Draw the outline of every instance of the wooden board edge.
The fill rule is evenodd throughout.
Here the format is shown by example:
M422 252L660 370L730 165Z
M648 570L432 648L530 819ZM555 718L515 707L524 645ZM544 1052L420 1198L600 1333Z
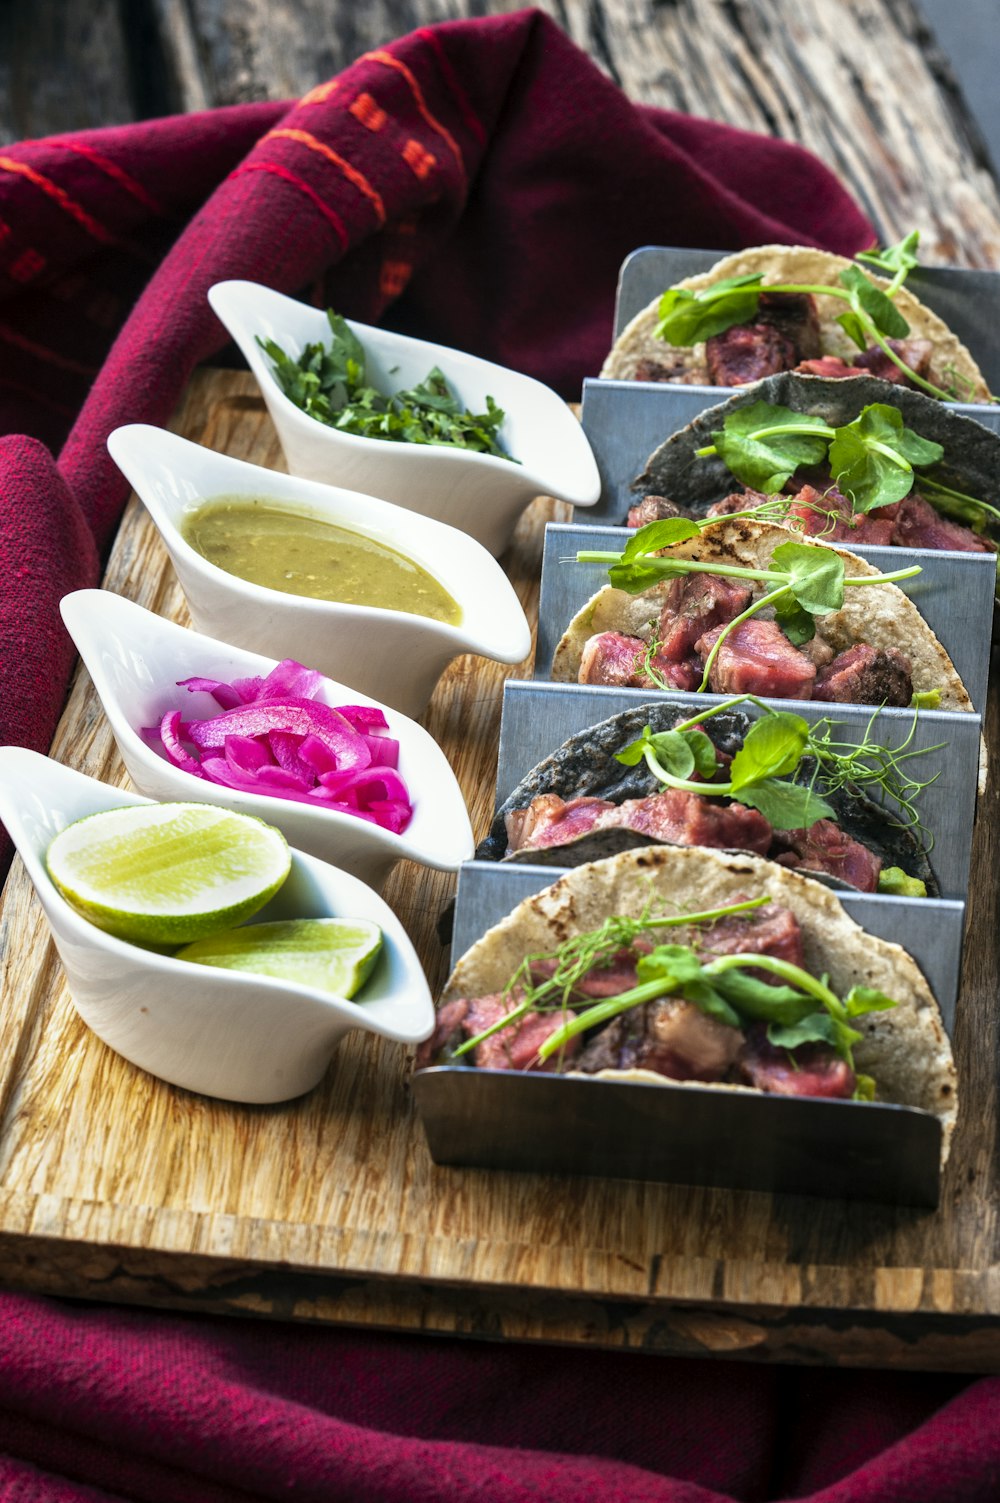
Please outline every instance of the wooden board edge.
M500 1290L323 1273L286 1266L252 1270L230 1259L80 1244L59 1238L0 1238L5 1287L35 1294L94 1300L141 1307L476 1339L498 1339L675 1356L778 1361L791 1364L881 1368L978 1374L1000 1372L1000 1317L801 1308L710 1306L684 1302L595 1298L568 1299L522 1289Z

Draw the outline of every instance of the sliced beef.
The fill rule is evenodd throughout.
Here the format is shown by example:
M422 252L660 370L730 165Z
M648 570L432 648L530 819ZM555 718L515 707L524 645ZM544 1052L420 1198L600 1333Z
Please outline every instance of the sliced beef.
M556 1055L544 1062L538 1061L538 1049L547 1038L571 1019L572 1013L562 1011L547 1013L528 1012L519 1022L501 1030L481 1042L473 1052L475 1065L480 1068L552 1072L559 1067L560 1058ZM498 993L471 1000L461 1026L469 1039L484 1031L512 1011L524 995L515 989L508 994ZM579 1040L573 1039L560 1054L563 1060L578 1052Z
M839 379L862 375L867 373L834 355L826 355L801 361L795 368L796 373L816 376L827 379Z
M878 650L865 643L857 643L836 656L832 662L818 671L812 696L817 701L898 706L908 706L912 698L911 664L909 659L896 649Z
M739 581L722 576L696 573L674 579L670 586L661 612L658 630L659 647L657 655L669 662L678 663L686 661L693 653L696 641L711 627L728 624L750 604L751 589Z
M736 914L722 918L708 928L699 931L699 945L702 953L709 957L741 953L764 954L803 967L803 948L801 931L796 915L789 909L769 904L763 908L744 915ZM761 976L778 984L776 978L766 972L759 972Z
M678 505L667 498L656 495L647 495L629 509L626 522L627 527L637 529L656 521L681 517L690 518L692 514L685 508Z
M628 801L619 808L616 823L671 843L748 851L764 856L770 847L772 832L770 824L758 811L737 803L725 805L697 794L677 789L668 789L645 799Z
M620 950L592 967L576 984L573 990L573 999L603 999L619 995L635 986L637 982L636 962L639 950L647 951L651 946L641 941L631 949ZM554 974L557 962L551 959L534 960L531 969L532 980L536 985L549 979Z
M462 1024L468 1012L469 1002L463 997L439 1007L436 1015L434 1032L431 1037L420 1044L417 1049L415 1065L417 1069L425 1068L437 1062L440 1055L446 1055L463 1039Z
M578 676L579 683L604 684L622 687L639 687L644 678L642 665L647 643L640 639L613 632L605 632L593 636L584 644Z
M891 541L897 546L946 550L986 552L992 551L988 543L967 527L943 516L919 493L913 492L899 503Z
M593 636L584 644L577 682L625 687L660 688L659 683L645 671L645 657L649 643L611 631ZM651 662L656 673L671 687L683 691L695 690L703 675L701 666L695 656L676 664L655 653Z
M810 699L817 672L816 665L784 636L776 622L752 618L732 630L723 642L710 670L710 687L714 692L733 695L747 693L779 698ZM704 663L724 628L720 626L708 631L695 645Z
M685 356L678 356L671 359L660 361L649 359L642 359L637 363L632 379L639 381L681 384L704 384L707 372L699 367L691 367Z
M891 383L913 388L915 384L890 358L877 343L855 356L854 366L861 371ZM900 340L886 340L889 347L919 376L926 377L934 347L930 341L920 339Z
M705 349L706 362L710 383L722 386L738 386L790 369L797 363L794 344L776 328L766 323L758 322L753 324L737 325L707 339Z
M535 797L525 809L512 811L506 818L509 853L528 847L537 849L565 843L594 829L607 812L614 810L615 806L607 800L587 797L566 801L556 794L543 794Z
M693 1004L680 997L668 997L655 1001L613 1020L592 1039L574 1064L574 1068L592 1072L603 1069L646 1069L675 1080L717 1081L723 1079L732 1067L744 1044L744 1032L711 1019Z
M507 817L509 851L559 845L594 829L628 828L667 843L742 850L765 856L771 846L772 832L769 822L757 811L736 802L726 805L704 796L677 789L668 789L641 799L627 800L617 806L603 800L584 798L565 802L556 794L538 795L526 809Z
M848 882L861 891L876 893L883 860L861 842L855 840L829 819L821 819L807 829L775 830L771 854L780 864L797 869L824 872Z
M747 1030L746 1041L737 1065L738 1075L742 1082L769 1093L809 1097L850 1098L856 1087L856 1077L849 1065L828 1046L820 1044L802 1045L791 1051L776 1047L767 1041L767 1024L757 1023Z
M829 541L870 544L876 546L889 546L892 542L898 504L876 509L870 513L855 513L848 499L831 482L821 490L807 483L796 494L789 509L789 519L797 519L799 530L808 535L820 534Z
M732 492L707 508L706 517L716 518L751 509L774 498L762 492L748 488L741 491Z
M813 295L809 294L765 291L760 295L756 318L758 324L767 324L782 334L792 345L796 362L819 357L821 353L821 338L819 320Z

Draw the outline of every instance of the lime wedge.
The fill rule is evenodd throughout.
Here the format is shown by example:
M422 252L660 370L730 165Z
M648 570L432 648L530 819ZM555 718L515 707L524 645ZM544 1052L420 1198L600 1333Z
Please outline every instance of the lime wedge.
M128 806L84 817L64 829L48 847L46 862L50 876L68 902L95 925L123 939L142 944L178 945L230 927L258 911L280 887L290 871L290 852L282 834L256 818L204 804L178 803Z
M383 943L380 927L366 920L330 919L304 919L256 924L232 930L187 945L176 954L178 959L263 975L325 991L349 999L360 989L374 966Z

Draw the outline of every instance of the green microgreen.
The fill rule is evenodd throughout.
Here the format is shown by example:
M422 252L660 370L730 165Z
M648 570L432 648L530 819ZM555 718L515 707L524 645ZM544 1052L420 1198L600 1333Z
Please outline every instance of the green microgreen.
M946 743L911 751L917 723L917 714L903 743L892 749L875 732L878 710L871 715L860 743L838 740L835 723L826 717L812 724L796 714L775 709L755 696L742 694L677 724L670 732L654 734L647 725L639 737L615 755L627 767L644 761L654 777L666 786L714 797L729 797L758 809L776 829L807 828L818 819L836 817L826 798L845 788L863 791L884 805L887 800L898 809L897 824L922 830L915 801L941 773L922 781L914 776L909 765L915 757L942 750ZM749 702L762 712L749 728L728 770L728 779L718 780L714 745L700 728L714 717ZM705 782L692 781L691 772L696 769ZM788 781L803 772L806 781Z
M327 309L332 342L307 344L298 358L291 357L273 340L256 339L271 361L275 378L284 394L309 416L340 431L377 439L457 447L511 460L499 443L498 433L506 415L490 395L486 397L486 412L476 414L461 406L441 371L435 366L421 383L387 396L367 381L365 350L344 318Z

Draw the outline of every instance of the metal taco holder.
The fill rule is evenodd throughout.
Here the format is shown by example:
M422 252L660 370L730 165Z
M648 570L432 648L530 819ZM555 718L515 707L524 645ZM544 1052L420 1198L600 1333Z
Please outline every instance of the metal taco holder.
M871 1199L893 1204L935 1207L939 1198L941 1125L933 1114L905 1106L775 1096L703 1085L607 1081L444 1065L416 1072L411 1083L432 1156L437 1163L550 1173L610 1176L773 1192ZM850 914L874 933L887 933L910 950L940 996L947 983L935 970L945 934L960 935L964 904L929 900L881 899L860 895L842 898ZM461 868L456 906L453 960L524 898L556 881L554 869L472 862ZM927 902L934 902L935 923L927 923Z

